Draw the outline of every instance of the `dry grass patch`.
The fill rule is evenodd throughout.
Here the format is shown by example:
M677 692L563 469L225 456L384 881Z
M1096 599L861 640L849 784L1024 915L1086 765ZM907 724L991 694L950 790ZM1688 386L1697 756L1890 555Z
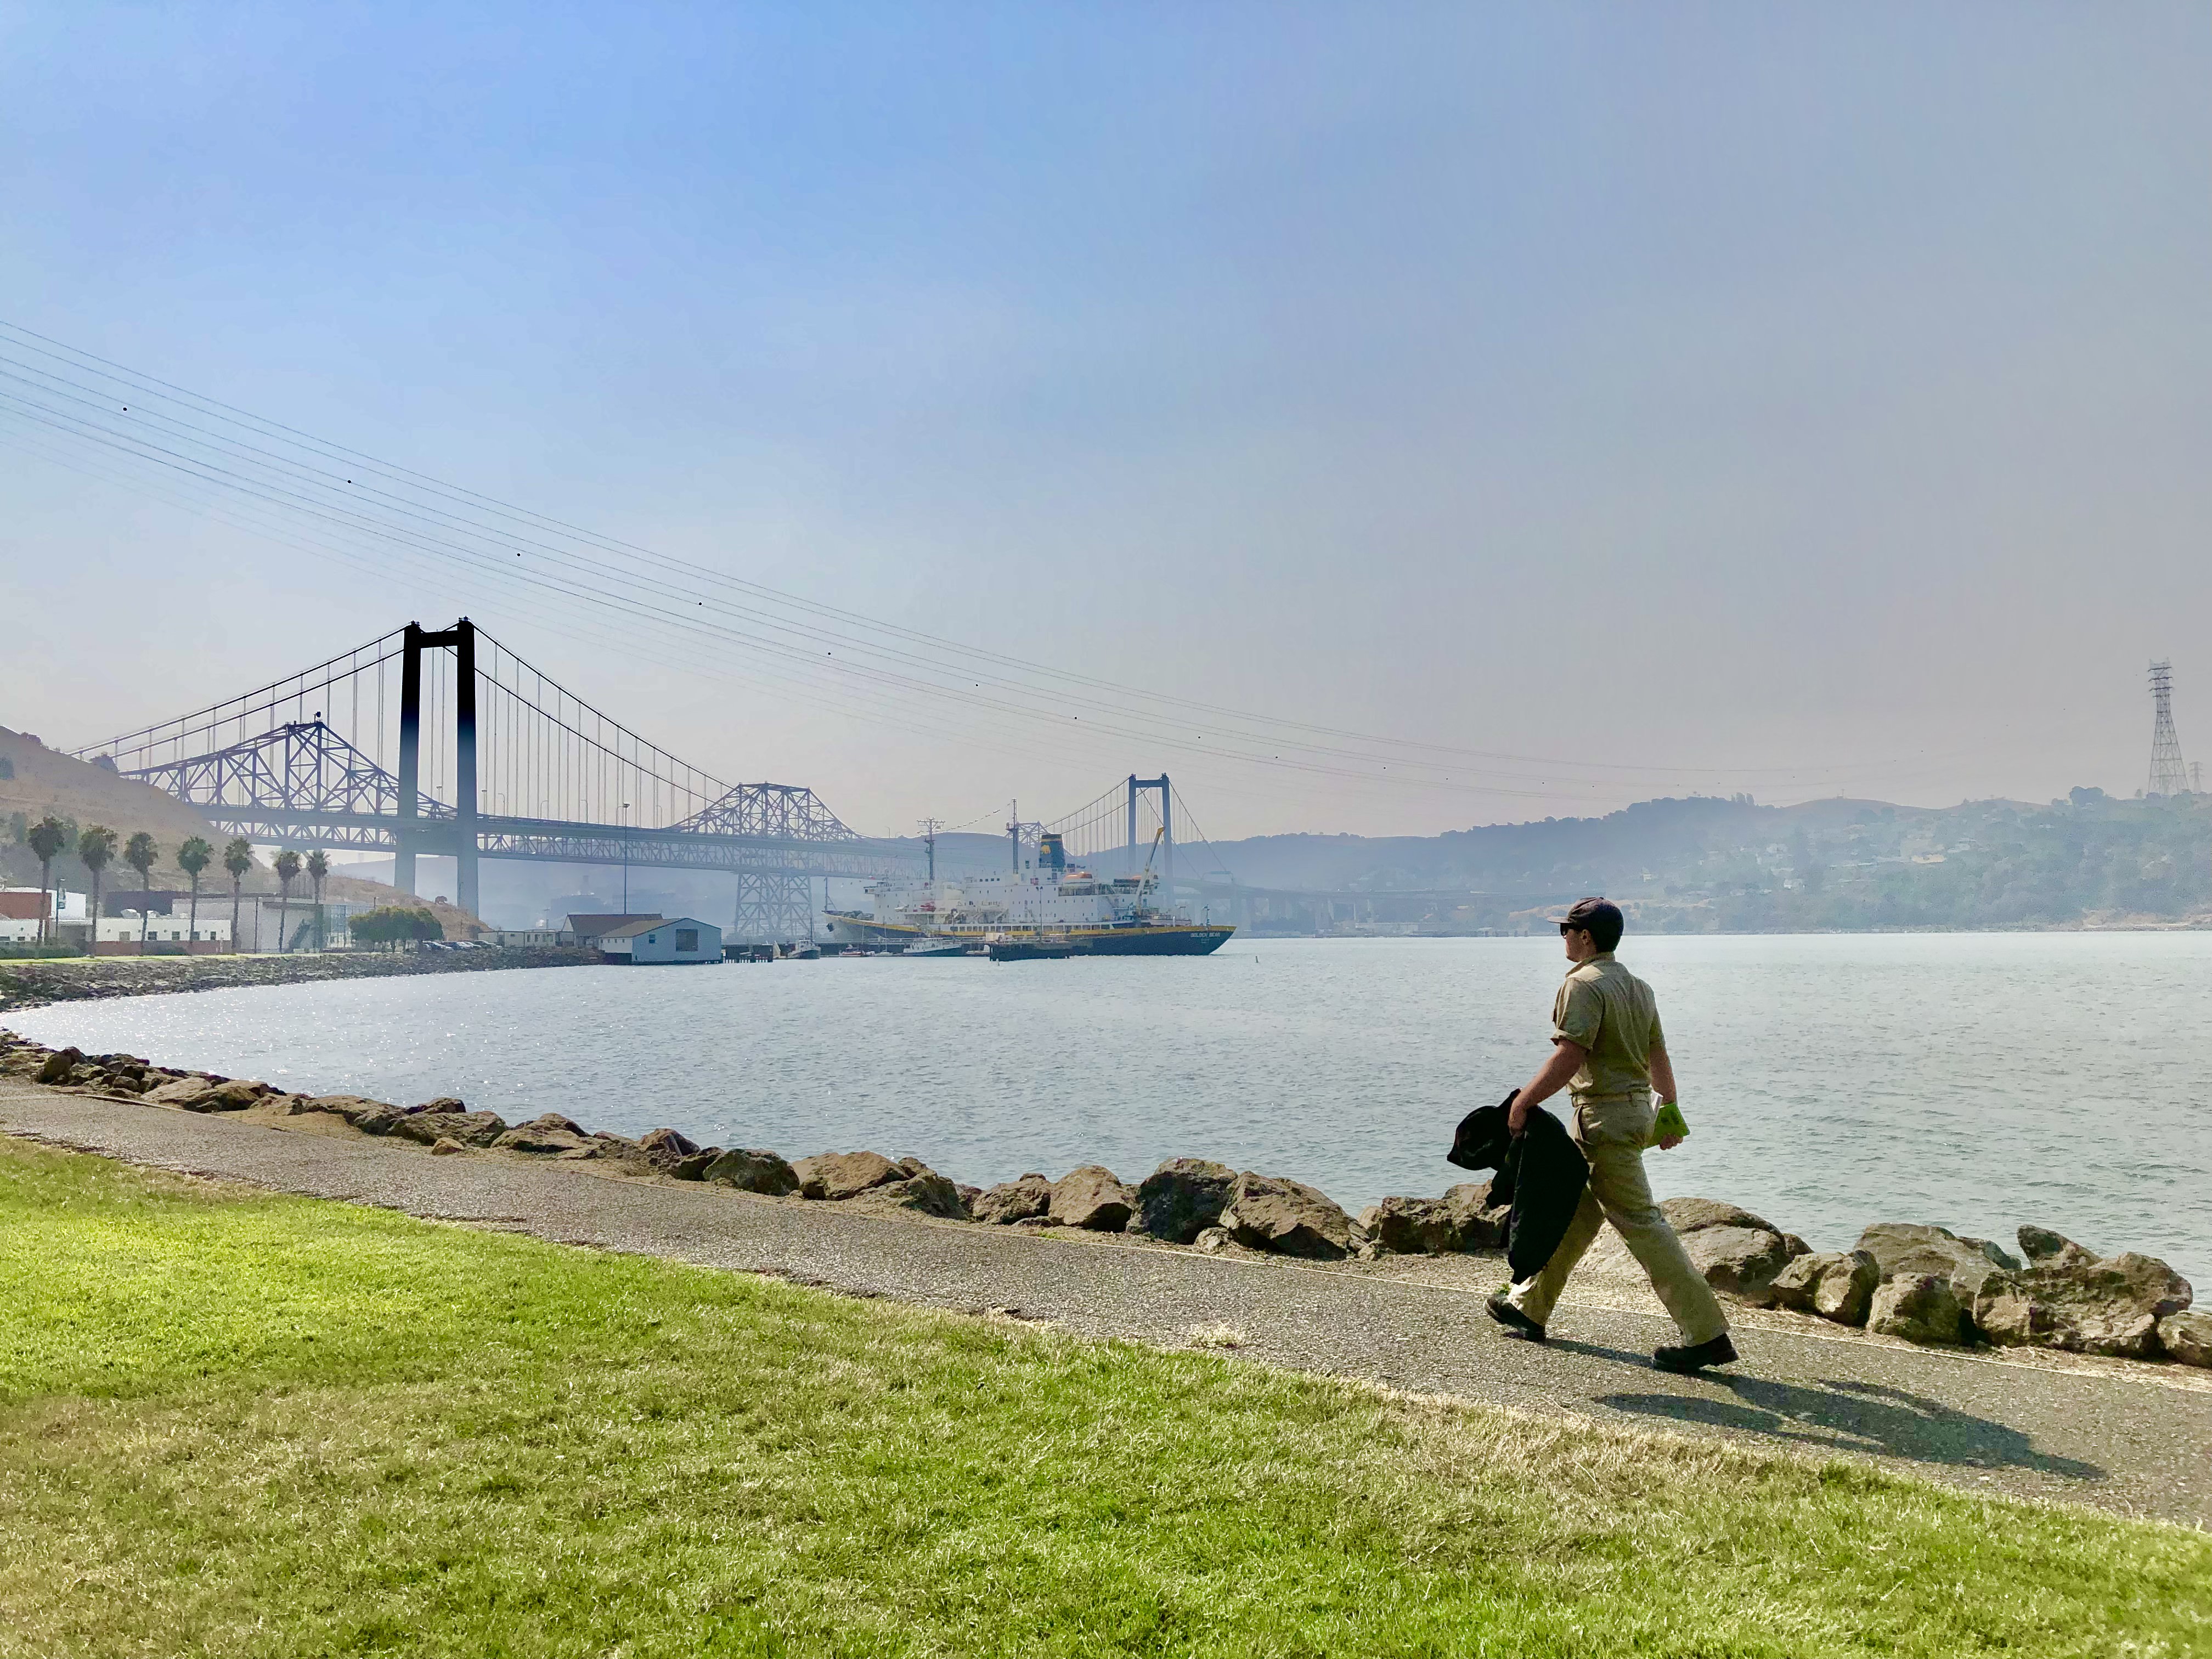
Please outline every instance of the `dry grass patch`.
M1191 1325L1186 1334L1187 1344L1192 1347L1223 1350L1237 1350L1249 1346L1251 1339L1243 1329L1225 1321Z

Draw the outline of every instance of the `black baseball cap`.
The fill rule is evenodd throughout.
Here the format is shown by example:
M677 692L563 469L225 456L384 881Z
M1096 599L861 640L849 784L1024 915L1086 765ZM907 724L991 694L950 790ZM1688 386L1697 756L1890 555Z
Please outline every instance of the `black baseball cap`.
M1616 940L1625 930L1625 918L1619 908L1602 896L1586 896L1575 903L1559 924L1563 933L1571 928L1590 932L1601 939L1609 937Z

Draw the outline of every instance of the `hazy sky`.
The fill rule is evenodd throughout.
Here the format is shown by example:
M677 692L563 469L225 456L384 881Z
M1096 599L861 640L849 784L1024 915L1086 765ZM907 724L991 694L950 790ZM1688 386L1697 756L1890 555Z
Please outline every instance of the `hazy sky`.
M1065 705L1030 720L674 633L606 634L501 575L345 566L58 465L51 433L0 414L0 722L74 744L273 678L396 626L467 612L610 711L720 775L810 782L856 828L1077 805L1121 773L1168 769L1214 836L1296 829L1420 833L1703 790L1784 800L1842 791L1924 803L2142 785L2149 743L2145 659L2172 656L2184 751L2212 759L2212 10L2179 6L796 5L98 7L0 9L0 319L398 465L802 598L1091 678L1091 725L1132 731L1128 687L1316 726L1529 759L1429 755L1306 732L1284 765L1213 758L1229 715L1193 714L1179 745L1088 731Z

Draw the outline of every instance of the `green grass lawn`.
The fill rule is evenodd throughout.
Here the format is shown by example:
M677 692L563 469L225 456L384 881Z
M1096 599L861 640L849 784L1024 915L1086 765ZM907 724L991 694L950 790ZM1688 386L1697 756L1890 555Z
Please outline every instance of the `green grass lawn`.
M1401 1397L1197 1352L1163 1353L313 1201L261 1196L0 1139L0 1653L542 1656L830 1654L1552 1655L2186 1654L2212 1646L2212 1538L2077 1510L1988 1501L1876 1472Z

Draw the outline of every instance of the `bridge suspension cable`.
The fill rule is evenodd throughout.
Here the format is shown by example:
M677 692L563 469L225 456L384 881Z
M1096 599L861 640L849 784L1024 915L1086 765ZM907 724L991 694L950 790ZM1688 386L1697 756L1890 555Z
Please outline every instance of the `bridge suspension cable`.
M1380 735L1242 710L1091 676L866 617L605 537L383 462L137 372L13 325L0 323L0 412L79 456L88 448L246 504L282 530L306 525L308 542L385 573L396 558L438 580L488 578L533 592L575 628L578 606L589 606L592 629L616 617L635 629L671 629L744 648L745 659L707 664L715 675L805 689L819 700L827 678L878 721L915 728L921 701L938 705L939 721L1119 742L1372 787L1531 796L1617 787L1626 778L1771 777L1801 788L1875 769L1893 777L1893 759L1843 766L1742 767L1623 765L1585 759L1551 759Z

